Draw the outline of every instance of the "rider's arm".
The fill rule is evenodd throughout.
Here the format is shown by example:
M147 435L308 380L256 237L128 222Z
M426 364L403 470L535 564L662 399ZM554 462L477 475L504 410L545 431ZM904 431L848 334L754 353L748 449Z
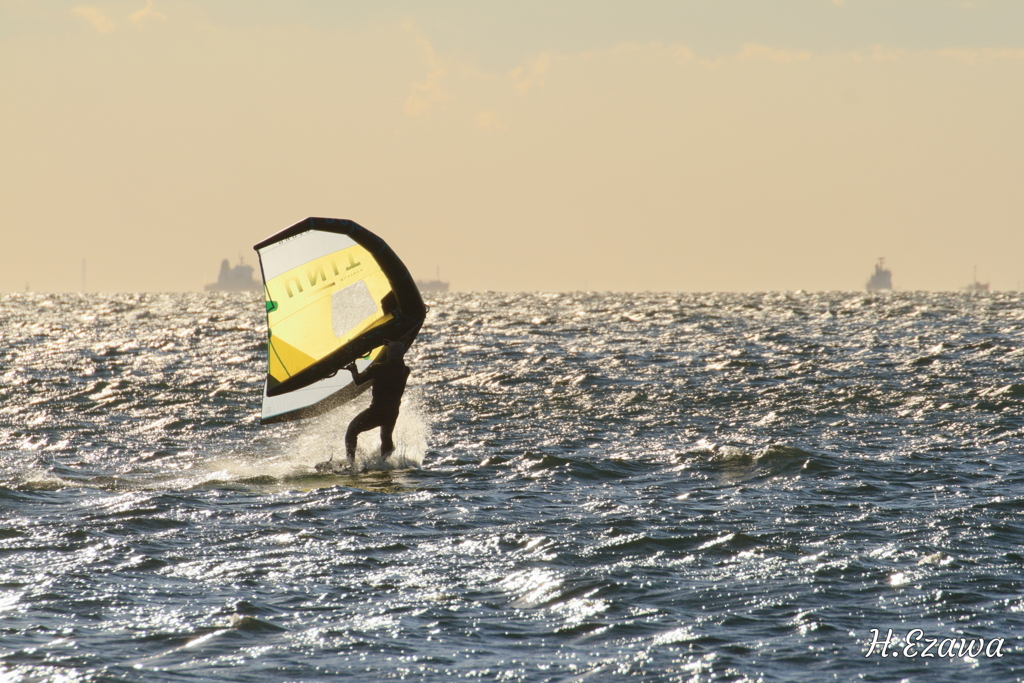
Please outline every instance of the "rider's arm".
M356 384L362 384L369 380L373 379L377 373L379 366L378 364L372 364L363 372L359 372L355 362L353 362L345 368L350 371Z

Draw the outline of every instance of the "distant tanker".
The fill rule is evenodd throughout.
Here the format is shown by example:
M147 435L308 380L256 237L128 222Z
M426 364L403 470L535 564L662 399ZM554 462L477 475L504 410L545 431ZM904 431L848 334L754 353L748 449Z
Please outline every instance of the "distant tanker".
M258 292L263 290L261 284L253 279L254 268L241 262L236 266L232 268L228 260L224 259L221 264L219 275L216 283L206 284L204 287L205 291L216 292L229 291L233 292L246 291Z

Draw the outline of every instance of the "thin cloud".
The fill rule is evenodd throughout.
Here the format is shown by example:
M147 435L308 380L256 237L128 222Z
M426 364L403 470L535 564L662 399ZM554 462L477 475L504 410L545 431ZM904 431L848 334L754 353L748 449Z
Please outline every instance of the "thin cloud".
M71 12L85 20L97 30L101 33L111 33L115 28L115 22L101 9L94 6L79 6L72 9Z
M517 67L510 72L510 76L514 83L516 88L521 92L525 92L537 85L543 82L543 78L551 64L551 58L550 54L542 53L528 65L524 67Z
M447 77L447 69L437 55L432 43L407 20L404 25L406 30L415 34L417 45L422 49L428 65L428 71L424 80L413 83L405 105L406 112L411 116L421 116L437 103L449 98L448 93L443 89L442 81Z
M899 60L906 52L902 50L887 49L880 45L876 45L872 47L870 59L876 62L894 62Z
M1008 60L1019 60L1024 59L1024 48L1018 49L947 49L938 51L939 55L965 62L970 65Z
M804 50L800 51L775 48L769 46L757 44L746 44L741 51L735 58L739 60L753 60L768 61L778 63L793 63L808 60L812 58L812 52Z
M139 24L150 19L166 20L167 16L160 12L155 10L153 0L147 0L147 3L145 7L130 15L130 20L134 23Z
M478 128L482 130L493 130L502 131L506 129L505 125L494 111L490 110L481 110L475 118L475 122Z
M677 44L675 44L670 47L670 52L675 60L679 63L684 64L689 62L694 59L695 56L692 50L688 46Z
M779 48L761 44L748 43L743 45L742 49L733 56L710 59L701 58L697 60L700 65L707 68L719 68L729 63L740 62L770 62L780 64L789 64L811 60L814 56L810 50L794 50ZM680 51L680 47L676 47L676 53ZM677 58L677 61L684 61Z

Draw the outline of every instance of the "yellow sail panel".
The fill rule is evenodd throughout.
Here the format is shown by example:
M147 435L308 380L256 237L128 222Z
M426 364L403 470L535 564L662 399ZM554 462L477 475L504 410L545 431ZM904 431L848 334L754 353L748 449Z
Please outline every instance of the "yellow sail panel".
M309 367L315 360L279 338L270 337L268 348L268 374L279 383L290 377L292 373L287 368Z
M311 301L299 311L276 322L270 321L270 341L281 340L302 354L294 360L305 360L300 364L287 364L286 368L289 376L295 375L329 354L339 347L338 341L331 332L330 319L330 298L328 293Z
M393 319L392 315L375 314L362 321L342 338L334 338L329 327L324 331L323 320L330 324L330 310L328 306L319 305L307 307L306 311L317 310L324 312L314 317L321 321L320 330L314 333L302 322L302 316L293 316L287 320L273 327L269 343L269 359L268 374L279 382L297 374L346 344L357 336L373 328L385 325Z
M268 322L271 346L278 341L288 351L279 354L279 367L268 367L270 377L280 381L295 375L330 355L367 330L392 318L384 312L383 301L392 291L387 278L369 252L361 246L356 245L312 260L289 270L267 281L265 291L268 301Z

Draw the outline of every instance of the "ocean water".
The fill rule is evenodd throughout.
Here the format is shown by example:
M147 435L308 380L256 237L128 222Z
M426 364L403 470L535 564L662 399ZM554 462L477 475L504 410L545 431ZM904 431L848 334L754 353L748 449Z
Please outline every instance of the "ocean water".
M362 402L305 423L262 427L257 423L265 359L262 301L248 294L6 294L0 298L0 676L2 681L720 681L1024 681L1024 302L1021 294L805 293L747 294L450 294L434 297L426 326L407 357L413 373L398 427L395 462L380 462L372 438L363 438L357 474L318 475L314 464L341 453L343 430Z

